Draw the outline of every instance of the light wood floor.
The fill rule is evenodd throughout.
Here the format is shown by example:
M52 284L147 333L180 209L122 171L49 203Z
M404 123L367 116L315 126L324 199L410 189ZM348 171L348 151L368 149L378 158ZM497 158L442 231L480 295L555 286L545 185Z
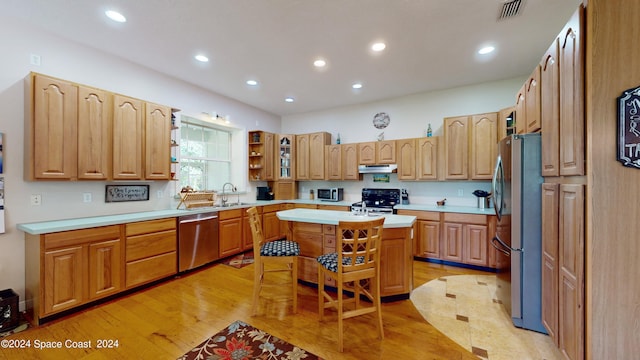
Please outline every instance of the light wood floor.
M337 319L329 314L321 324L317 317L317 290L311 287L299 286L299 310L297 315L292 315L289 287L282 286L268 289L262 298L257 317L250 317L253 265L238 269L220 263L129 295L3 339L30 340L30 349L8 349L4 346L0 347L0 359L174 359L236 320L241 320L327 359L478 359L443 335L423 319L410 300L383 304L384 340L377 340L373 314L345 321L345 334L351 334L351 339L346 335L344 353L337 352ZM414 288L441 276L464 274L485 274L484 272L415 261L414 266ZM63 349L34 349L36 340L43 342L63 341ZM64 349L66 340L81 342L91 341L92 349ZM118 347L114 349L97 349L97 342L102 339L117 339Z

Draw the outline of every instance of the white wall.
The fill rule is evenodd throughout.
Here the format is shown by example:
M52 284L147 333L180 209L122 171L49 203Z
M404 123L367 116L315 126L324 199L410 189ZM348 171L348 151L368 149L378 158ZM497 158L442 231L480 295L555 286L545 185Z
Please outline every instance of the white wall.
M384 140L390 140L425 136L427 125L431 124L433 136L443 136L443 117L467 115L498 111L514 104L516 93L525 81L523 77L419 94L376 102L309 113L286 116L282 118L282 132L295 134L322 131L331 132L333 144L339 132L342 143L375 141L380 133L384 131ZM410 182L398 181L396 173L391 175L389 183L373 183L373 175L365 174L362 182L338 182L320 181L300 182L298 188L300 198L309 198L309 190L325 187L344 187L346 200L360 201L362 187L406 188L409 193L411 202L429 204L446 197L448 205L476 206L477 200L471 193L476 189L490 191L489 181ZM389 126L382 130L375 128L372 122L374 115L380 112L386 112L391 120ZM462 189L462 196L458 195Z
M32 71L182 109L186 113L197 114L214 110L221 114L231 116L232 126L247 129L255 129L256 120L260 122L260 129L275 132L280 131L280 118L225 97L207 91L121 59L110 56L97 50L76 44L23 25L13 19L0 17L0 46L2 53L0 60L0 132L4 133L4 169L5 189L5 213L6 233L0 235L0 289L11 288L18 292L22 303L24 299L24 234L15 228L18 223L162 209L177 205L172 196L175 184L167 181L145 182L151 186L151 197L149 201L104 204L105 182L24 182L23 177L24 106L24 90L23 79ZM42 206L29 206L30 194L41 194ZM30 64L30 54L41 55L41 66L35 66ZM82 203L82 193L92 193L93 203ZM162 191L163 198L157 198L157 191Z

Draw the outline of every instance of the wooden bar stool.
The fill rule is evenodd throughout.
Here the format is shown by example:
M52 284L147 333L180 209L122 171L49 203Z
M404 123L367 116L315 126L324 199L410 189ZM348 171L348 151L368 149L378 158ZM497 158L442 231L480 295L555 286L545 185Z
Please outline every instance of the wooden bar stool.
M381 310L380 291L380 249L383 227L384 217L369 221L340 221L336 235L337 246L336 253L325 254L318 257L318 275L319 319L323 319L325 308L334 307L338 312L338 335L339 351L343 352L343 320L349 318L375 312L377 316L376 326L377 324L380 339L384 338ZM337 288L337 299L328 294L324 288L325 274L336 280ZM363 305L360 301L361 294L366 296L371 301L371 305ZM343 289L354 293L352 298L344 299ZM344 305L354 303L353 308L345 310Z
M256 207L252 207L247 210L253 238L254 264L254 282L252 308L252 315L256 315L260 293L263 287L264 276L265 272L289 272L291 276L293 296L293 312L297 313L297 274L298 262L297 257L300 253L299 244L293 241L285 240L281 240L265 242L263 233L261 220ZM268 268L265 271L265 264L274 264L277 266L284 265L284 267Z

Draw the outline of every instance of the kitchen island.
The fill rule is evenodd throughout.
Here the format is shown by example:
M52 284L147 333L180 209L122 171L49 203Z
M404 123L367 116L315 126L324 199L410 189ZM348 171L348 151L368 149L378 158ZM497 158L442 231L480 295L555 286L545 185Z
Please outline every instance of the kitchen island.
M288 221L288 232L287 237L299 243L301 251L299 259L299 267L298 278L304 282L316 284L318 280L317 265L316 258L325 253L336 252L336 232L339 221L367 221L376 217L369 216L353 215L349 212L339 211L296 208L277 212L277 216L280 220ZM416 216L388 214L390 215L377 215L385 217L380 256L381 295L383 301L390 301L408 299L412 288L413 269L412 265L413 257L413 225L416 220ZM333 280L326 278L325 285L335 287Z

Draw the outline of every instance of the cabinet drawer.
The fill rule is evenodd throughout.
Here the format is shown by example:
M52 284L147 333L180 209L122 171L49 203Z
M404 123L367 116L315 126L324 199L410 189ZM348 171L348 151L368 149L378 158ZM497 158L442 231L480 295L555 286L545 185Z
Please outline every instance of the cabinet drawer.
M317 209L317 205L315 204L297 204L299 203L295 204L295 208L302 208L313 209Z
M167 231L127 237L126 242L126 248L125 257L127 262L133 261L144 258L170 252L175 252L177 247L176 230L170 230Z
M44 235L44 249L46 250L90 243L100 241L116 239L120 239L120 228L117 224L112 226L108 226L86 229L52 233Z
M324 238L324 253L330 252L334 252L336 247L336 236L332 235L325 235ZM329 252L328 249L332 249Z
M281 210L281 205L283 204L274 204L270 205L267 205L263 206L263 213L279 211Z
M231 210L227 210L218 212L219 220L223 220L241 217L243 213L243 210L244 209L235 209ZM245 214L247 210L244 210Z
M423 220L438 221L440 220L440 212L421 211L417 210L398 210L398 215L405 215L416 216L418 221L419 220Z
M294 227L294 231L297 232L315 233L322 234L323 232L323 225L321 224L317 224L300 222L296 222Z
M474 224L487 225L487 216L485 215L472 214L454 213L444 213L444 222L454 222L461 223Z
M176 251L140 260L126 263L126 286L127 288L169 276L177 273L177 254Z
M143 234L163 231L168 230L176 230L176 218L165 218L167 219L162 219L147 221L126 224L126 236L138 235Z
M323 233L326 235L335 235L337 226L333 225L323 225Z

